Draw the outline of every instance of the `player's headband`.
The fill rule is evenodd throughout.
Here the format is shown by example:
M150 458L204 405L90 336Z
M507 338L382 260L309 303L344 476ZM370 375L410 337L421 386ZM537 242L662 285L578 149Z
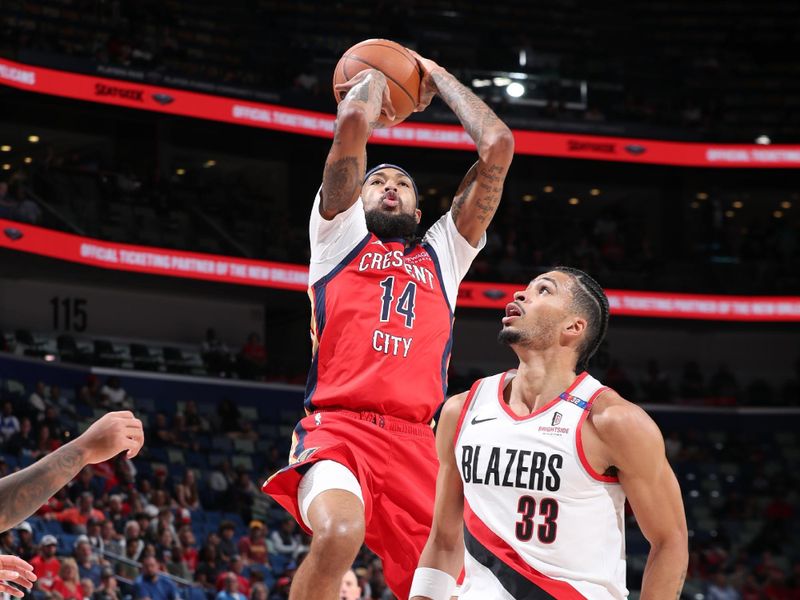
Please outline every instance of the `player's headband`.
M415 197L418 205L419 195L418 190L415 182L412 176L403 168L393 164L387 163L383 163L374 167L367 172L364 179L365 183L369 177L376 172L383 169L388 168L394 169L400 172L411 180L412 184L415 193Z

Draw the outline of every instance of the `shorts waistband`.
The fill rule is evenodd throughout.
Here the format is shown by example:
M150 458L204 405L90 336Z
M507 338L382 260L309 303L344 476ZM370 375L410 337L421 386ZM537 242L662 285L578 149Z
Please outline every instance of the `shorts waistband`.
M365 421L385 430L390 431L409 434L421 437L428 437L432 436L432 429L430 425L425 423L415 423L396 417L368 411L352 411L344 409L326 409L318 412L327 413L333 413L357 420Z

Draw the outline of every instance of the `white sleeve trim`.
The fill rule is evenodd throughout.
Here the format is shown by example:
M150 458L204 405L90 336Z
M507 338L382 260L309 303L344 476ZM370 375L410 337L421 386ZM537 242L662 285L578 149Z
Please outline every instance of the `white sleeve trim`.
M476 256L484 247L486 243L486 234L484 233L478 243L477 247L472 246L461 234L456 226L449 210L425 234L423 242L431 245L436 253L438 258L448 302L451 308L455 309L459 286Z
M313 202L309 225L309 235L311 254L309 270L309 285L312 285L331 272L346 256L368 233L363 205L360 197L351 207L329 220L320 215L321 191L321 186Z

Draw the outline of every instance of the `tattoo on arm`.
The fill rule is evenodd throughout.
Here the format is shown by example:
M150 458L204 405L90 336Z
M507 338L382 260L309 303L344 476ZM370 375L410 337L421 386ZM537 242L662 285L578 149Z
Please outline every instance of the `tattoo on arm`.
M20 471L7 476L0 480L0 505L2 509L0 516L0 532L14 526L31 515L77 474L83 466L82 452L73 445L67 444L28 467Z
M480 150L482 140L486 132L493 128L501 127L505 128L504 124L488 106L470 90L450 74L444 71L437 71L431 74L438 92L441 97L456 114L467 132L476 144Z
M451 208L451 215L455 223L467 199L470 195L475 185L477 179L478 161L468 170L455 194Z
M323 175L323 195L326 209L337 211L346 210L352 203L354 197L358 192L360 186L365 162L360 165L357 158L353 156L345 156L337 160L326 163Z
M370 74L357 84L351 88L339 106L341 108L355 104L362 105L369 119L371 132L380 117L384 90L386 83L385 75L377 71Z

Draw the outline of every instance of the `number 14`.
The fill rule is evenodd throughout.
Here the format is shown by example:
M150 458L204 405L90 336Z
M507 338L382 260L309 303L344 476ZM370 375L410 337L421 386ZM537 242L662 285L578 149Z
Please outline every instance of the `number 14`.
M416 283L410 281L398 298L394 311L404 317L405 321L404 323L406 328L412 328L415 317L414 309L416 292ZM389 322L392 301L395 299L393 294L395 281L395 276L390 276L380 282L380 286L384 289L381 298L381 303L380 322Z

